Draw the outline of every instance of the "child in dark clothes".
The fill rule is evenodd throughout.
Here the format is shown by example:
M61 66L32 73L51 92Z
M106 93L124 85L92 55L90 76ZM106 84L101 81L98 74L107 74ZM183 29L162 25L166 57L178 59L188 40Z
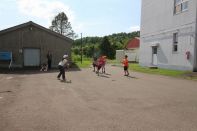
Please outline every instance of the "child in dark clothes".
M97 58L95 56L93 59L93 63L92 64L94 69L93 70L95 73L95 69L97 66Z

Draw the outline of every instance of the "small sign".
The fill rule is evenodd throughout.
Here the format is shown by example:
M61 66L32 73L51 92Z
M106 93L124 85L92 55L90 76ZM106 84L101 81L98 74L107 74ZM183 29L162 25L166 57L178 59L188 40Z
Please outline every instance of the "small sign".
M12 53L10 52L0 52L0 60L11 60L12 58Z

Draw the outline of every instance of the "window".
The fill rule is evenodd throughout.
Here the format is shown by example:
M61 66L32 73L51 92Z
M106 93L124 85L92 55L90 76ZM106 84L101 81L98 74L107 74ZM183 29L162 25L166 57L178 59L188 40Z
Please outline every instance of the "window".
M187 0L183 0L182 7L182 11L188 10L188 1Z
M177 14L182 12L188 10L188 1L190 0L175 0L174 9L174 13Z
M173 52L177 52L178 50L178 33L174 33L173 36Z

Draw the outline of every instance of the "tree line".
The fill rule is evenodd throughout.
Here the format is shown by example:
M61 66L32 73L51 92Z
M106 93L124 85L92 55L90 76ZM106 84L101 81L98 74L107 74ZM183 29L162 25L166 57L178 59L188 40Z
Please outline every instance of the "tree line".
M76 38L77 36L75 32L73 30L67 16L63 11L56 16L54 18L51 23L51 26L48 28L60 34L75 40L74 41L72 48L72 52L76 55L80 55L82 54L86 56L87 57L97 57L100 55L105 55L110 59L114 59L115 57L116 50L125 49L126 45L130 39L134 38L135 37L139 37L140 35L140 31L137 31L129 33L114 33L114 34L102 37L85 37L81 39L75 39ZM81 48L82 45L82 50Z
M114 34L102 37L85 37L81 39L78 39L74 40L74 42L72 48L73 53L77 55L81 55L81 44L82 42L82 48L83 46L82 50L84 56L85 55L87 57L97 57L102 54L102 55L106 55L109 59L113 59L115 58L115 54L116 50L125 49L126 46L129 40L135 37L139 37L140 36L140 32L138 31L134 31L136 32L126 33L114 33Z

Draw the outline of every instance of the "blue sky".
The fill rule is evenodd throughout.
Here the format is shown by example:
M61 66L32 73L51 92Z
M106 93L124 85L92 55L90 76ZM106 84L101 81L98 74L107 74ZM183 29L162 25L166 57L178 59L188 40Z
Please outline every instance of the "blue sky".
M32 21L47 28L50 26L51 22L55 15L62 11L66 13L68 17L74 31L78 34L83 33L83 36L100 36L109 35L115 33L126 32L130 32L138 30L140 26L141 0L80 0L22 0L1 0L0 7L0 19L1 17L0 26L0 30L30 21Z

